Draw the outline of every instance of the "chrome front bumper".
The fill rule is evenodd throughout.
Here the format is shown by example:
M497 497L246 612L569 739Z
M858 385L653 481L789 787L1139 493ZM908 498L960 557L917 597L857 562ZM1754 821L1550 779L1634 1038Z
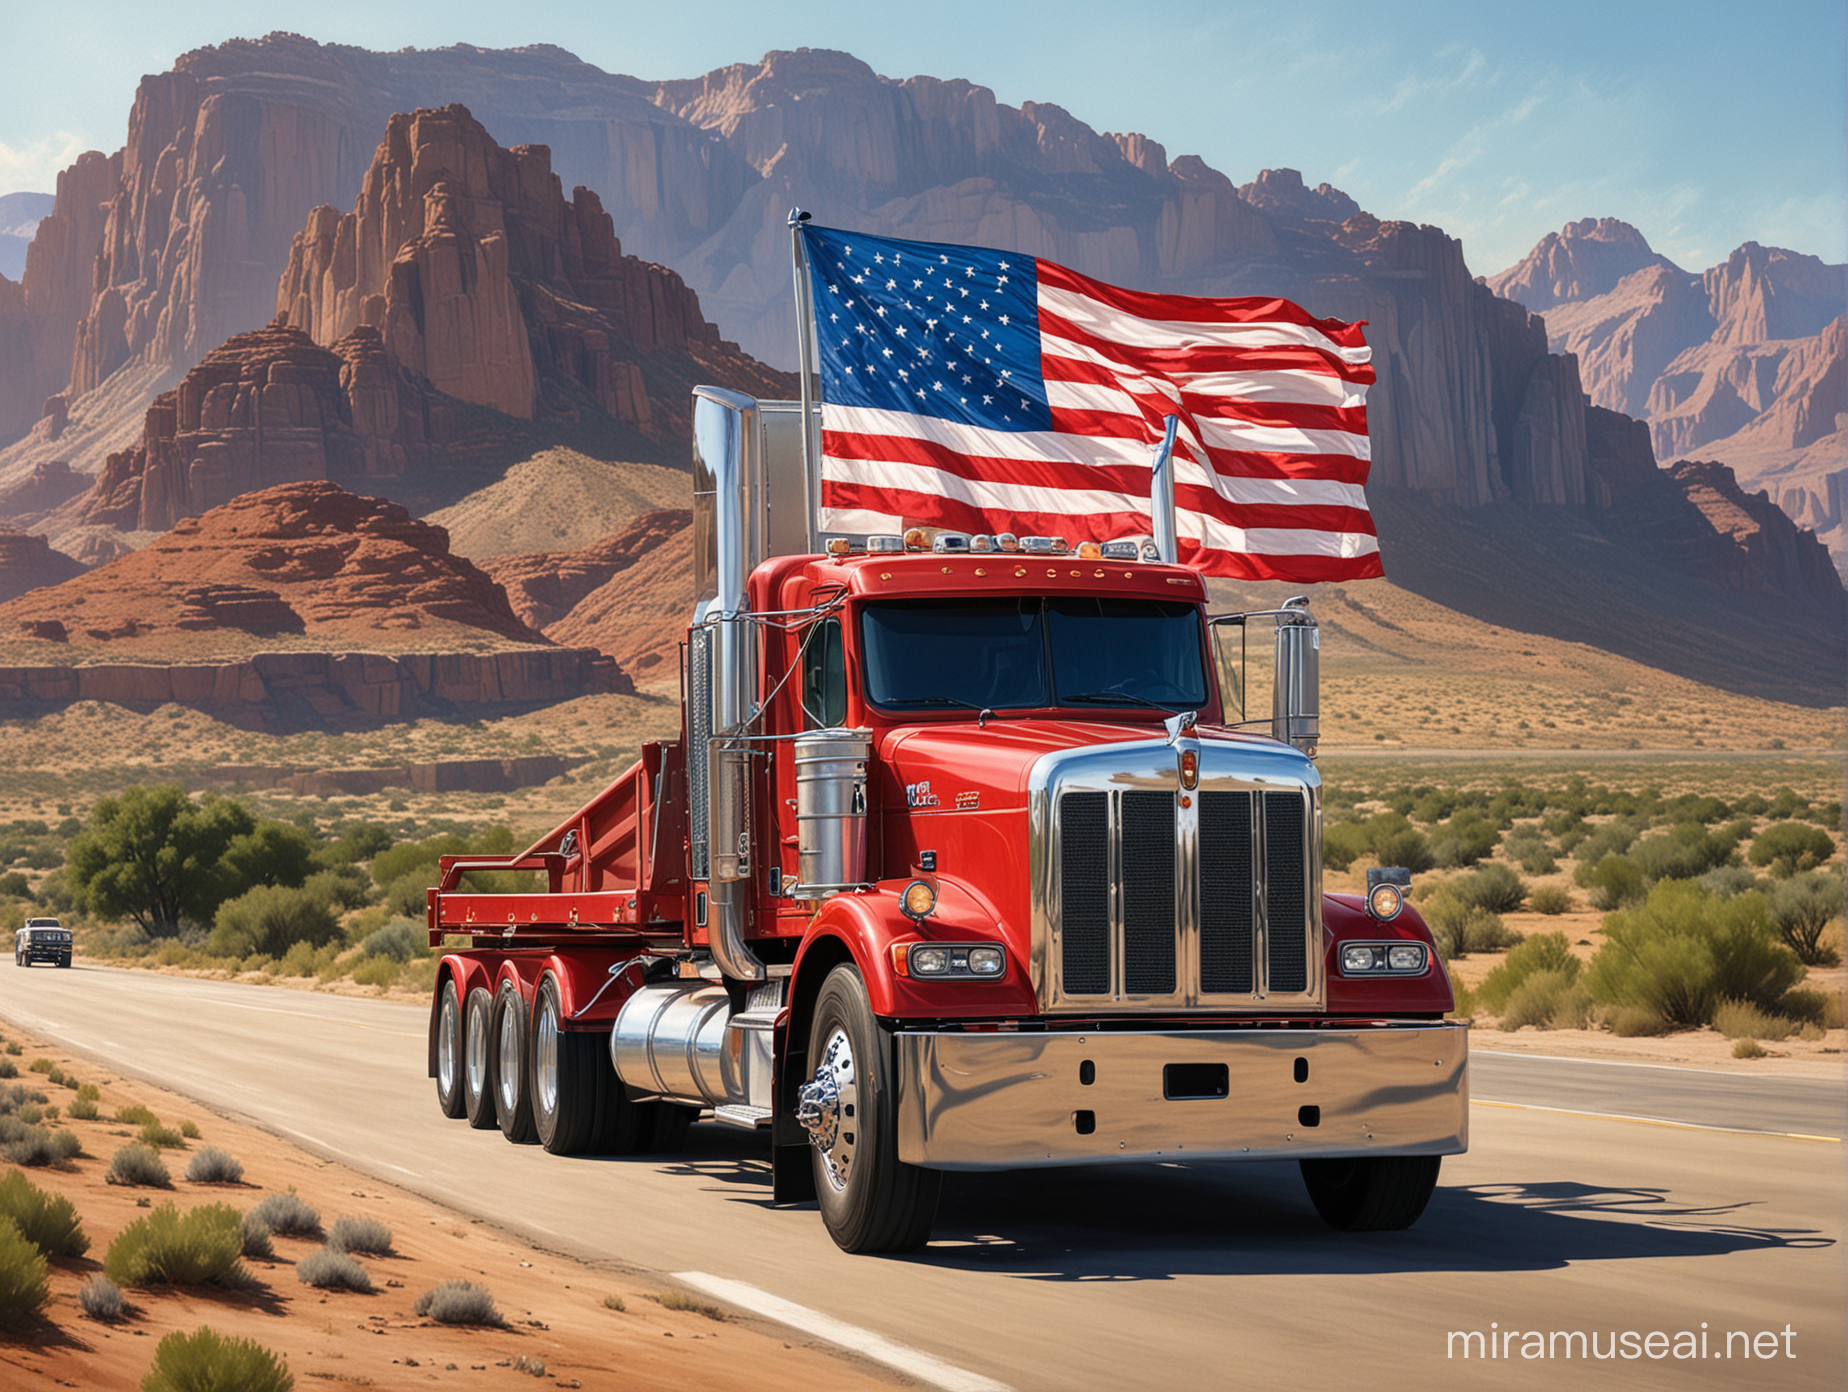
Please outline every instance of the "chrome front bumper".
M1467 1150L1467 1025L1443 1024L1344 1029L1053 1033L897 1033L898 1147L902 1161L932 1168L966 1170L1165 1160L1256 1160L1326 1156L1455 1154ZM1214 1080L1223 1065L1225 1095L1172 1097L1167 1082Z

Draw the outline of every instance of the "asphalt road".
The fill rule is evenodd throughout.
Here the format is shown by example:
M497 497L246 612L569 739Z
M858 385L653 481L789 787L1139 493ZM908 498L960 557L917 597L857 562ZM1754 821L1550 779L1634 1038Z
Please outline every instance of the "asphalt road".
M1474 1106L1471 1153L1445 1161L1442 1187L1411 1233L1347 1236L1321 1226L1291 1165L1137 1167L949 1177L932 1247L909 1259L849 1258L833 1247L811 1208L770 1208L765 1157L746 1133L698 1125L684 1154L645 1160L562 1159L441 1118L424 1067L425 1014L420 1008L96 968L0 970L0 1018L291 1137L301 1144L576 1256L739 1281L1016 1389L1187 1389L1353 1382L1369 1388L1526 1387L1841 1387L1843 1370L1842 1145L1755 1132L1841 1135L1839 1115L1811 1084L1758 1079L1742 1094L1726 1075L1478 1054L1475 1097L1553 1111ZM1523 1359L1524 1340L1492 1368L1458 1354L1452 1331L1487 1331L1581 1331L1611 1345L1615 1333L1663 1331L1665 1356L1591 1360ZM1720 1358L1726 1332L1768 1332L1796 1357ZM1675 1359L1672 1337L1706 1324L1709 1358ZM1616 1112L1744 1131L1682 1129L1578 1113Z

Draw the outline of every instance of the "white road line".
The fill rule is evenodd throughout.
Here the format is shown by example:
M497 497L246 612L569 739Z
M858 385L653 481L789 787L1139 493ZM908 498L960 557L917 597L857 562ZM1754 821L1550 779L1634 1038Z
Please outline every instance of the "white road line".
M1628 1068L1643 1068L1664 1071L1678 1071L1733 1078L1767 1079L1772 1081L1821 1082L1827 1083L1833 1080L1791 1075L1762 1073L1752 1074L1744 1072L1680 1065L1653 1063L1637 1060L1584 1058L1550 1055L1510 1049L1504 1050L1486 1046L1472 1046L1472 1053L1492 1054L1499 1058L1531 1059Z
M929 1354L896 1343L874 1333L771 1294L747 1283L698 1272L672 1273L677 1280L738 1307L835 1344L947 1392L1011 1392L1007 1385L948 1363Z
M1661 1118L1508 1102L1489 1099L1471 1098L1470 1105L1504 1109L1525 1110L1602 1119L1613 1119L1672 1128L1837 1143L1841 1143L1841 1138L1832 1136L1691 1123Z
M402 1166L380 1160L376 1162L385 1167L419 1179L424 1178L419 1173Z

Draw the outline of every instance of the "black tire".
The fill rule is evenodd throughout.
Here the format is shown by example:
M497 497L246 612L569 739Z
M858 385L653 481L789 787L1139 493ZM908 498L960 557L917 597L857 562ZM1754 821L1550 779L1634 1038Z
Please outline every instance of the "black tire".
M1299 1162L1310 1197L1321 1218L1333 1228L1348 1232L1397 1231L1411 1227L1423 1213L1437 1185L1442 1156L1375 1157L1308 1159Z
M446 980L438 1000L434 1025L436 1049L436 1078L439 1107L445 1118L458 1119L465 1115L466 1107L463 1084L463 1029L461 1000L456 980L452 976Z
M530 1095L535 1134L546 1151L556 1154L579 1154L606 1147L621 1139L618 1109L633 1109L614 1074L602 1034L565 1031L560 991L555 978L549 975L541 981L532 1018ZM632 1119L628 1130L636 1130Z
M59 967L68 969L71 965L71 956L65 955L58 963Z
M817 998L811 1025L808 1057L817 1067L804 1089L833 1090L831 1140L827 1121L811 1133L811 1151L820 1211L831 1238L846 1252L861 1253L911 1250L927 1244L939 1201L941 1174L902 1162L898 1157L896 1137L896 1092L884 1045L863 980L855 967L841 964L828 975Z
M474 987L467 995L463 1020L463 1081L464 1113L471 1128L484 1130L497 1126L497 1114L494 1096L494 996L484 987Z
M495 1106L501 1132L508 1141L517 1144L529 1144L538 1139L533 1117L531 1074L530 1020L525 1001L517 985L509 982L502 984L496 999L492 1053Z
M647 1113L643 1129L644 1135L641 1149L653 1154L674 1153L685 1149L690 1128L698 1113L693 1107L658 1101L642 1105L641 1109Z

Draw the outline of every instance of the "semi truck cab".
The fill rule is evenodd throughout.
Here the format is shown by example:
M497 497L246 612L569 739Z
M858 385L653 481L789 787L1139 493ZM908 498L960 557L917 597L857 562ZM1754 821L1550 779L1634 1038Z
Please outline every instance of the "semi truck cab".
M1112 538L821 531L800 406L703 387L695 392L695 569L680 739L651 745L611 788L517 858L449 858L428 906L431 943L447 945L433 999L429 1061L445 1111L553 1150L672 1147L697 1112L765 1134L780 1200L816 1199L831 1235L848 1251L900 1250L927 1241L942 1172L1080 1164L1296 1159L1318 1212L1341 1229L1404 1228L1422 1213L1444 1156L1467 1148L1467 1038L1429 932L1406 900L1403 872L1375 871L1366 896L1322 892L1316 707L1320 633L1304 601L1253 614L1209 615L1202 577L1163 558L1154 537ZM1237 665L1220 661L1220 636L1265 635L1275 650L1270 717L1247 720ZM545 893L480 895L462 885L470 869L541 871Z

